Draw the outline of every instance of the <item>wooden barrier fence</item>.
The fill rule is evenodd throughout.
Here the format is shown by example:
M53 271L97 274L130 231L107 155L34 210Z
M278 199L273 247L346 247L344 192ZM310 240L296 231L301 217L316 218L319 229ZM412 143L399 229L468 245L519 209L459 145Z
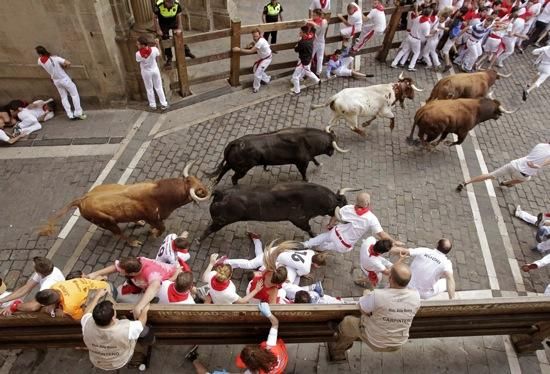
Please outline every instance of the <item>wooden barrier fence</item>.
M517 297L474 300L424 301L413 322L410 332L410 338L456 337L502 335L511 335L513 343L518 353L529 353L541 348L541 342L550 335L550 297ZM261 316L256 305L198 305L152 305L149 312L148 323L152 325L156 338L156 344L187 345L194 344L240 344L255 343L265 339L269 330L268 320ZM53 318L43 313L17 313L10 317L0 317L0 349L60 347L72 347L83 346L80 323L67 318ZM357 304L312 305L308 304L292 304L288 305L271 305L272 311L280 320L279 335L288 343L320 342L334 340L338 323L347 315L360 316ZM131 305L119 304L116 311L119 316L130 315Z
M304 20L298 20L242 26L240 19L232 19L230 28L192 35L184 37L182 33L174 34L173 39L162 41L162 48L175 47L176 51L176 60L178 76L178 82L171 85L171 89L178 89L183 97L191 94L190 86L222 79L227 79L231 86L240 86L240 76L253 73L252 66L241 68L241 53L232 51L232 47L241 47L241 38L244 34L247 38L251 32L258 27L262 32L298 29L304 25ZM412 5L400 6L398 2L396 6L384 9L386 14L392 14L384 37L383 44L362 49L356 55L361 55L374 52L378 52L376 59L382 62L386 60L389 50L398 47L400 43L395 43L394 39L402 13L411 9ZM229 49L189 60L185 60L183 44L191 44L216 40L230 37ZM225 60L230 59L230 71L217 72L189 80L188 67ZM290 69L296 66L297 58L293 60L273 63L269 66L268 70ZM270 46L273 51L293 50L297 42L289 42ZM326 37L326 45L341 42L340 34ZM332 17L327 20L329 24L340 23L340 18Z

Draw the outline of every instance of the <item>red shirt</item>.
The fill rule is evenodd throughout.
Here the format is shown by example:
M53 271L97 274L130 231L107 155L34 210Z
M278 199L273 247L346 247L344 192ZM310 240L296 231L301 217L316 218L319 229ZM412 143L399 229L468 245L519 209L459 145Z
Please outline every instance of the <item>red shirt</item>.
M261 348L270 350L277 358L277 364L268 372L261 370L258 372L261 374L284 374L286 368L288 363L288 355L286 347L284 341L281 339L277 339L276 345L272 347L267 348L267 342L265 341L260 344ZM239 354L236 358L236 366L242 369L246 369L246 365L241 359Z
M165 280L169 280L177 271L177 267L173 265L168 264L143 257L137 257L142 266L140 272L136 275L132 277L132 281L138 288L146 289L153 281L157 280L161 282ZM116 270L120 272L119 262L118 259L115 263Z
M253 279L251 281L249 290L252 291L256 286L256 285L260 279L264 279L264 285L260 291L256 294L254 298L261 300L263 302L269 303L270 302L269 291L273 290L274 289L279 289L283 286L281 285L276 285L269 287L265 286L265 277L266 273L262 273L255 275ZM278 301L278 296L277 299Z

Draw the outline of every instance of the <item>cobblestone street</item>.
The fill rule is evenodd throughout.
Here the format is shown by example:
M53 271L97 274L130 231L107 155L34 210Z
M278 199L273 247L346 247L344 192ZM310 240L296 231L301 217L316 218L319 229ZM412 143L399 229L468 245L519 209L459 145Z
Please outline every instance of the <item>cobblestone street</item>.
M492 188L480 183L473 188L492 264L484 256L470 196L467 192L456 193L454 189L464 178L464 166L471 176L481 174L480 157L490 172L512 159L526 155L535 144L550 139L548 120L549 84L535 91L518 112L479 125L462 146L465 157L463 165L456 149L442 145L432 153L406 144L415 112L426 99L438 78L434 73L420 69L414 73L405 73L424 89L414 100L405 102L405 109L395 107L396 127L392 133L388 120L377 119L373 122L365 139L352 132L341 122L335 129L340 147L351 149L350 153L319 157L320 168L311 164L308 170L309 180L336 190L343 187L360 187L371 193L374 211L386 231L409 246L433 247L440 237L452 239L454 247L450 254L455 270L458 291L484 290L494 297L543 292L550 276L547 269L520 275L518 266L539 259L540 255L530 250L534 245L534 228L512 216L516 205L533 214L548 210L550 173L547 169L531 181L510 189ZM124 118L124 141L118 133L116 152L93 156L16 158L0 160L2 166L0 203L4 213L0 218L0 273L10 289L23 284L31 273L31 257L48 254L65 273L75 269L88 272L108 265L121 256L136 255L154 257L162 239L149 236L148 227L127 228L125 232L144 242L143 246L134 249L81 218L69 224L59 237L37 237L37 229L54 212L89 189L99 177L103 183L126 183L180 176L187 161L198 160L191 172L204 180L221 160L225 144L240 136L291 127L324 128L328 122L329 109L310 110L310 104L323 102L343 88L363 86L365 81L338 78L306 90L298 97L288 96L288 79L274 82L255 96L246 90L162 115L132 113ZM419 341L410 343L400 353L376 354L356 343L349 368L331 366L324 362L324 345L297 345L291 347L293 366L289 373L380 371L385 373L428 372L419 358L438 353L437 363L430 363L431 372L446 372L453 362L456 373L510 372L502 338L477 338ZM197 280L211 253L227 254L230 258L248 258L254 254L246 232L247 228L261 234L264 242L279 239L306 239L307 235L289 223L241 223L230 225L198 244L193 242L190 264ZM360 274L357 249L346 255L331 255L327 267L316 273L316 279L322 279L326 292L334 296L358 297L363 291L352 282ZM23 352L16 360L11 372L45 372L59 361L65 369L77 364L81 372L93 372L84 352L53 350L44 357L35 352ZM529 54L511 56L511 63L517 64L513 77L497 81L493 94L510 109L520 105L521 88L534 72ZM208 203L181 207L166 221L167 233L188 230L192 239L198 238L209 222ZM281 166L264 171L261 167L254 168L239 183L243 185L268 184L302 179L294 166ZM374 61L374 55L362 58L362 71L374 74L367 82L373 84L395 81L400 72ZM221 365L239 347L201 347L201 354L215 365ZM520 358L519 364L524 373L542 372L536 355ZM180 370L177 363L165 364L159 356L155 372L171 373ZM242 294L248 283L245 274L238 269L233 277ZM454 357L438 348L443 344L448 348L458 344L460 357ZM319 233L329 217L318 217L313 222L313 231ZM169 350L183 359L184 347L174 347ZM231 185L230 174L220 182L220 187ZM92 114L81 126L95 126ZM54 147L40 147L46 155ZM61 222L62 226L70 220L68 213ZM99 128L90 137L101 137ZM492 265L496 271L492 281L490 271ZM353 201L355 195L347 194L348 201ZM507 239L512 251L507 251Z

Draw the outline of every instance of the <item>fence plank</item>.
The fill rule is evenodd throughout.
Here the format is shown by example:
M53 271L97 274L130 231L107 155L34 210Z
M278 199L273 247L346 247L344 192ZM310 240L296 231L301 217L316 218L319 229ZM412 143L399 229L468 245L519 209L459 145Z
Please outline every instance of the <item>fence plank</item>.
M232 55L230 51L226 51L211 55L198 57L194 59L187 61L187 66L192 66L201 64L206 63L218 61L230 58L232 57ZM228 72L226 72L226 75L228 75Z
M231 55L230 71L229 82L231 86L238 86L239 84L240 56L241 58L240 52L235 52L231 51L232 57ZM231 20L231 49L235 47L240 47L241 41L241 23L240 19Z
M183 37L183 32L174 32L174 42L175 46L176 58L177 69L180 94L184 97L191 95L192 93L189 87L187 67L185 57L185 49Z
M395 36L395 34L400 23L401 16L403 12L406 7L401 7L399 0L395 0L396 5L395 10L390 18L390 20L384 36L383 44L382 48L376 57L376 60L380 62L385 62Z
M209 32L191 35L186 36L186 42L189 44L214 40L231 36L231 29L223 29Z

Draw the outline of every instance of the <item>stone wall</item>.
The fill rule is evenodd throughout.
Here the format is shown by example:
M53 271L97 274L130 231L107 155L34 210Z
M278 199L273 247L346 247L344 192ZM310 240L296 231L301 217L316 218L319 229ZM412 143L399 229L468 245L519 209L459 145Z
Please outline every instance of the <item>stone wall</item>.
M73 66L68 70L78 87L83 102L104 106L126 100L125 73L123 59L115 39L115 21L109 0L18 0L18 1L0 1L0 35L3 43L0 49L0 104L14 98L32 99L38 97L58 97L57 91L51 82L48 75L37 63L37 56L33 48L38 45L43 45L53 54L57 54L71 61Z

